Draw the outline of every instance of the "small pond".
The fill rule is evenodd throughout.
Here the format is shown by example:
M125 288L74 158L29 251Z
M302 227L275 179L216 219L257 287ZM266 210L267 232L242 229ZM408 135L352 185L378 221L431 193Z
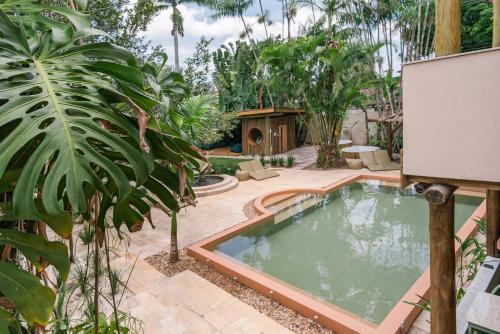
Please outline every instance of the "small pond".
M201 187L208 186L222 182L225 179L221 176L211 175L206 175L201 179L198 177L195 178L195 181L194 186L197 187Z

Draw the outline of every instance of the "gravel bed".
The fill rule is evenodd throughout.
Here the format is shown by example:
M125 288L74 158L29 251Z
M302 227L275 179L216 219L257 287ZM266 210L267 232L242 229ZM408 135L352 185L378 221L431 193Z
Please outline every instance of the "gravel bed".
M256 212L254 204L256 199L253 199L245 204L243 210L244 213L247 218L249 219L257 217L257 212Z
M333 332L327 329L310 319L304 317L296 313L290 309L237 282L223 275L212 268L190 257L186 254L186 250L180 250L180 261L175 264L169 264L169 253L163 252L146 258L147 262L166 276L170 277L185 270L189 270L204 278L249 305L261 312L295 333L306 334L333 334Z

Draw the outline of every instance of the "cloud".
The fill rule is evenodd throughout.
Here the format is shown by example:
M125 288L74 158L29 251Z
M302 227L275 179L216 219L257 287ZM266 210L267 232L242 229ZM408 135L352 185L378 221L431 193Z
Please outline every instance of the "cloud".
M184 37L179 37L179 55L181 63L194 52L196 42L203 36L215 38L212 46L213 50L226 43L238 40L240 35L244 30L243 24L239 18L227 17L215 20L210 17L212 13L209 9L193 5L179 5L179 9L184 19ZM173 39L171 35L172 24L170 18L173 10L169 9L164 11L154 18L144 35L154 43L162 45L167 51L170 59L169 62L173 63L174 56ZM266 38L265 30L263 25L257 23L258 15L246 15L244 18L247 24L252 27L252 39L261 40ZM274 36L281 35L283 31L283 25L281 21L281 8L273 4L274 10L271 11L271 18L275 23L268 26L268 30L269 34ZM300 8L294 21L291 27L292 35L296 35L300 26L306 24L312 15L310 8ZM252 10L251 13L257 13L257 10Z

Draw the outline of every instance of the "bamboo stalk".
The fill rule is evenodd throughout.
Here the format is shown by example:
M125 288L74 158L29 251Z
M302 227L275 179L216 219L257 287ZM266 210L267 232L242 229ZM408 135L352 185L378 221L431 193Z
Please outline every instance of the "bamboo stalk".
M493 0L493 47L500 47L500 0Z

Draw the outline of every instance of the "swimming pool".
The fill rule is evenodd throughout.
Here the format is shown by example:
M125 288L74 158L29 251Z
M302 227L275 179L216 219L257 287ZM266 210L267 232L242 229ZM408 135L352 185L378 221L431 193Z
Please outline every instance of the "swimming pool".
M388 322L395 328L394 319L408 323L415 310L400 305L404 299L413 301L412 292L424 296L428 291L412 291L426 273L429 262L428 231L428 205L425 199L411 189L402 192L391 177L356 176L321 191L315 191L306 189L280 192L266 196L257 201L257 207L263 214L258 219L246 223L244 227L225 233L199 246L211 253L214 266L219 269L230 269L237 279L250 286L339 332L381 332L390 333ZM481 214L478 208L483 200L479 197L465 196L457 194L455 211L456 231L471 233L471 217ZM398 307L407 312L401 320L399 314Z

